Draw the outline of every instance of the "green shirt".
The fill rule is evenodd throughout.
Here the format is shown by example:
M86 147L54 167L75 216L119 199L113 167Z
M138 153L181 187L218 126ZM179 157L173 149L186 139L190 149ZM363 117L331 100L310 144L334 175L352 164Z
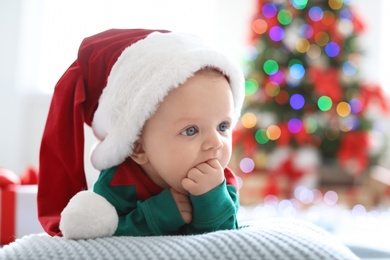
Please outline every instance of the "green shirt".
M197 234L219 230L230 229L238 229L236 215L239 205L237 192L234 175L229 169L225 169L225 179L223 183L207 193L199 196L189 196L192 203L193 214L191 223L185 224L173 198L169 190L159 188L143 171L133 160L129 159L120 165L102 171L92 190L104 197L115 207L119 217L119 223L116 231L114 235L121 236L144 236L163 235L186 234Z

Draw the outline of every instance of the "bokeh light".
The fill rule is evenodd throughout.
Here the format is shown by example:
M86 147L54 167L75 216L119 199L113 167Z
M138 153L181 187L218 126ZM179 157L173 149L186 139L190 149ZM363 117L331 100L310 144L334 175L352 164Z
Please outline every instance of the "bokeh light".
M279 70L277 71L273 74L270 75L270 80L272 83L281 85L283 83L284 79L284 73L281 71Z
M291 107L295 110L299 110L302 109L305 103L305 101L304 97L300 94L295 94L290 97L290 103Z
M279 10L278 17L277 15L278 20L282 25L286 25L290 24L292 20L292 16L291 12L285 9L280 11Z
M290 74L292 78L297 79L301 79L305 74L305 69L303 65L298 63L294 64L290 67Z
M316 22L321 20L323 16L323 12L322 8L317 6L314 6L310 8L309 12L309 16L311 20Z
M271 28L269 32L269 35L272 40L276 42L281 41L284 37L284 29L282 27L278 26L275 26Z
M355 116L349 116L345 118L345 119L342 123L340 127L340 130L344 132L349 132L347 131L355 130L359 127L360 123L359 119Z
M335 17L333 13L329 11L324 11L323 15L322 22L324 25L330 25L334 23Z
M267 135L267 131L264 129L260 129L256 131L255 136L256 141L260 144L264 144L268 142L269 140L268 136Z
M347 36L353 33L354 27L353 22L351 20L345 19L340 19L340 22L338 24L338 28L341 33L345 36Z
M302 129L302 125L303 127L301 120L300 120L297 118L291 118L288 122L288 128L291 133L297 133L301 131Z
M264 63L263 68L265 73L269 75L271 75L277 72L279 68L279 67L278 63L274 60L270 59L271 60L268 60Z
M299 10L303 9L307 6L308 0L292 0L291 2L294 8L298 9Z
M338 195L335 191L329 190L331 191L327 191L324 195L324 198L323 199L325 203L326 204L330 206L332 206L336 204L338 200Z
M321 53L321 49L318 45L314 44L311 44L309 50L307 52L308 57L314 60L320 57Z
M267 31L268 25L266 21L262 19L257 19L253 21L252 26L252 30L256 33L260 35L261 34L265 33Z
M313 202L315 197L314 194L314 192L307 188L303 186L298 186L294 191L294 195L296 199L305 204L309 204Z
M345 117L349 115L351 111L350 105L346 102L341 102L337 105L336 110L337 114L342 117Z
M359 99L355 98L354 98L349 101L349 104L351 108L351 112L355 114L357 114L361 112L363 107L362 103Z
M326 44L325 49L326 54L330 57L335 57L339 54L340 50L340 48L338 44L334 42L330 42Z
M275 97L275 101L279 104L282 105L288 102L289 100L289 96L288 92L284 90L280 90L279 94Z
M270 140L276 140L280 137L281 133L281 129L276 125L272 125L268 127L266 131L267 136L269 139Z
M314 133L317 129L318 128L318 124L316 120L313 118L309 117L304 120L304 125L306 133L310 134Z
M331 109L333 103L331 99L327 96L321 96L318 100L317 104L320 110L325 111L329 111L327 110Z
M250 78L245 80L245 92L246 96L250 96L257 92L258 88L259 88L258 83L255 79Z
M342 7L343 3L343 0L328 0L328 3L330 7L334 10L338 10Z
M243 158L240 162L240 167L241 171L245 173L249 173L253 171L255 167L255 165L254 161L250 158Z
M302 61L298 59L292 58L294 59L291 59L288 63L288 67L290 67L294 65L294 64L298 64L302 65Z
M297 214L297 210L291 200L284 199L283 200L282 199L278 205L278 211L284 216L292 217L293 216Z
M351 211L352 211L352 215L355 217L360 217L364 215L367 211L367 210L363 205L359 204L358 204L354 206Z
M298 86L299 86L299 85L301 81L301 79L297 79L293 78L290 74L288 74L286 80L287 85L292 88L294 88Z
M354 64L359 64L361 60L361 54L354 52L352 54L351 52L348 56L348 61L349 61Z
M250 45L248 46L244 49L244 58L249 61L252 61L256 59L258 55L258 51L255 46Z
M253 113L248 112L243 115L241 119L241 123L244 127L250 129L248 128L253 128L257 123L257 118L255 114Z
M252 157L255 163L256 167L263 168L263 170L266 166L267 168L268 156L264 151L258 151L253 155L251 155L251 159Z
M343 63L342 67L342 71L348 76L352 76L357 72L357 68L355 64L348 61L347 61Z
M307 24L304 24L300 26L299 30L299 34L302 38L306 38L307 39L312 37L313 35L314 30L313 30L312 26L311 26Z
M271 82L270 82L265 85L265 92L268 96L273 97L277 96L279 94L280 90L280 88L278 84L275 84Z
M342 19L346 19L352 21L354 16L353 15L352 11L350 9L344 8L346 9L342 9L340 12L340 18Z
M304 52L308 51L309 47L310 47L310 43L307 39L301 38L296 41L296 47L297 51L301 53L306 53Z
M329 35L327 33L323 32L318 32L317 34L316 32L315 38L315 42L320 46L325 46L329 41Z
M267 3L263 5L262 10L263 15L267 18L271 18L275 16L277 13L277 8L275 4L269 3Z

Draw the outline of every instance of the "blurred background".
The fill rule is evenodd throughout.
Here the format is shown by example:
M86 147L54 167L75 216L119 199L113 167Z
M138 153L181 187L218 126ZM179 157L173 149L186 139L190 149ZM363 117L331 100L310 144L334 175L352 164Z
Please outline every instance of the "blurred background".
M390 8L390 1L338 0L243 0L203 0L191 1L169 0L122 1L82 0L0 0L0 32L2 36L0 43L0 119L1 125L0 146L0 166L21 175L28 167L39 168L39 146L54 86L65 70L76 58L78 47L83 38L110 28L145 28L192 32L206 39L241 64L246 76L246 99L241 120L234 133L234 152L231 165L239 177L241 188L242 220L249 221L266 217L300 217L305 218L337 234L346 241L364 239L363 243L390 247L375 231L382 229L387 236L390 232L383 223L390 220L390 179L389 140L390 110L389 103L390 85L388 61L390 57L390 17L384 12ZM85 157L88 182L91 186L98 174L89 163L89 149L95 141L91 130L86 126ZM353 228L359 223L360 229Z

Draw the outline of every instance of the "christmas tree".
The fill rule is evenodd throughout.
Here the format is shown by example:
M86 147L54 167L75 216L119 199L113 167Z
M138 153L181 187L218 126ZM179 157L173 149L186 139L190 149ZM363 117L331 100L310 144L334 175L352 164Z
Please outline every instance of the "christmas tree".
M367 84L360 76L359 63L363 54L359 36L365 27L355 12L349 0L279 0L275 1L259 0L257 12L252 22L252 30L251 45L247 48L246 67L246 99L241 120L234 135L235 158L239 169L245 173L268 172L283 172L293 182L303 177L307 168L331 163L336 165L356 178L363 175L371 165L376 163L381 151L371 152L370 146L373 121L367 114L370 102L379 100L382 109L387 109L380 87Z

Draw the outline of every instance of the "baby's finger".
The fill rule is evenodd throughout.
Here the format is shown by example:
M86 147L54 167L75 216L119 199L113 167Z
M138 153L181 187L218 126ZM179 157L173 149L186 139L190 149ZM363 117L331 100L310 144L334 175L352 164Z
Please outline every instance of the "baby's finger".
M210 159L212 160L208 160L207 163L208 165L215 169L218 169L222 167L220 163L217 159Z
M201 163L195 166L195 169L199 170L200 172L204 174L205 173L209 172L214 169L213 168L213 167L206 162L202 163Z
M197 182L197 179L201 177L203 174L202 168L192 168L192 170L191 168L187 174L187 178L188 178L194 181L195 182Z
M196 183L193 179L189 178L184 178L182 181L182 185L184 189L190 192L191 189L192 191L192 187L195 187L193 186L197 184Z

